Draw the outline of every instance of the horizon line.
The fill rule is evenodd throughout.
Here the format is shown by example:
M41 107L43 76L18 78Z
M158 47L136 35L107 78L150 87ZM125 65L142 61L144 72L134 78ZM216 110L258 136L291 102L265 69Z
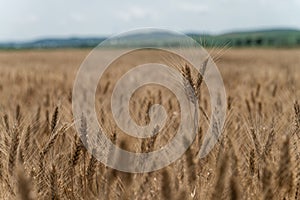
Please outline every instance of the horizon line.
M38 36L34 38L29 39L1 40L0 39L0 44L18 44L35 42L45 40L52 40L50 39L57 40L80 39L105 39L110 37L116 34L104 34L96 36L97 35L87 35L73 34L69 34L71 35L66 35ZM300 29L299 28L287 27L268 27L266 28L253 28L235 29L224 31L218 33L214 33L207 31L198 31L194 30L186 31L180 31L183 33L188 35L191 34L205 35L214 36L220 36L229 34L242 33L251 33L269 31L300 31Z

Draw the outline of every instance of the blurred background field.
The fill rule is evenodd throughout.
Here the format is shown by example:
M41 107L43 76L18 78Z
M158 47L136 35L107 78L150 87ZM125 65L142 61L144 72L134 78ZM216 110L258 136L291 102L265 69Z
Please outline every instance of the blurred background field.
M129 174L109 168L94 159L82 146L74 128L72 112L72 89L76 73L82 61L89 53L91 49L21 50L0 51L0 113L1 117L0 130L0 171L1 199L211 199L299 199L299 146L300 108L298 103L300 82L300 49L259 49L255 48L245 49L207 49L216 63L223 77L228 99L227 116L226 123L221 137L212 152L203 159L197 159L197 155L208 126L208 119L210 115L209 96L205 85L201 85L199 132L193 144L183 156L168 167L151 173L139 174ZM161 87L146 87L136 92L130 104L131 116L140 124L147 124L149 119L147 112L149 105L161 102L168 114L169 125L162 130L156 139L137 140L123 134L116 126L109 112L110 103L108 98L112 91L118 70L122 63L107 73L99 83L96 96L96 106L100 124L102 124L111 141L122 148L134 152L147 152L163 146L175 133L180 112L176 98ZM134 63L137 59L133 57L128 63Z

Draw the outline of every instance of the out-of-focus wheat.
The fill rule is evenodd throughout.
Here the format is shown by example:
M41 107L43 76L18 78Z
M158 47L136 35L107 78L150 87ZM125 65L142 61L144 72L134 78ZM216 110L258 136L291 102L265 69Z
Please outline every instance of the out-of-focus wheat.
M300 108L299 104L300 88L299 75L300 51L296 49L291 50L233 49L218 59L218 64L226 86L228 98L228 117L222 135L213 151L203 159L196 158L207 129L211 110L209 103L209 95L202 76L187 65L181 63L176 66L187 80L185 89L188 95L195 94L199 103L199 134L184 156L164 169L145 174L129 174L108 168L91 156L84 147L91 141L88 134L88 120L82 117L79 136L75 131L71 107L72 87L77 68L89 51L85 50L27 51L0 52L0 67L1 81L0 94L0 111L2 119L0 125L0 199L174 199L299 199L300 172L299 167ZM139 64L139 58L147 59L145 51L140 51L135 55L115 63L120 70L109 70L104 73L97 89L96 100L99 122L113 143L126 150L137 152L150 152L162 148L175 134L180 122L180 107L174 94L165 88L157 86L137 90L129 103L130 114L137 124L146 125L150 119L147 113L153 104L159 103L165 107L168 114L167 125L159 132L155 129L155 136L147 139L135 139L123 133L115 124L110 111L110 103L107 98L112 92L114 85L124 72L120 66L128 69ZM203 75L208 69L206 59L200 69ZM120 158L114 151L109 155L116 163ZM161 58L162 51L156 55Z

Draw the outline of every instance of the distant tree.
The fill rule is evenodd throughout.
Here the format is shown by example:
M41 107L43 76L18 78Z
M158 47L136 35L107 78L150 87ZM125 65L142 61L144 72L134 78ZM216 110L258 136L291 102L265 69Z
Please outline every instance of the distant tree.
M245 42L246 46L251 46L252 44L252 39L251 38L247 38Z
M263 39L261 38L256 38L255 41L255 45L260 46L263 44Z
M297 41L297 45L300 45L300 38L298 38Z

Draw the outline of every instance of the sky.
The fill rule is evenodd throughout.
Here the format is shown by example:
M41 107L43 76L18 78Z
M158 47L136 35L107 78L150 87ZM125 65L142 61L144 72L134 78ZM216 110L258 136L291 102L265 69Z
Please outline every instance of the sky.
M86 1L80 0L0 0L0 42L32 40L43 38L56 37L62 38L71 37L109 36L130 30L145 27L151 27L168 29L183 32L193 32L217 34L239 30L263 29L274 28L291 28L300 29L300 0L193 0L112 0L108 1L98 0L90 0Z

